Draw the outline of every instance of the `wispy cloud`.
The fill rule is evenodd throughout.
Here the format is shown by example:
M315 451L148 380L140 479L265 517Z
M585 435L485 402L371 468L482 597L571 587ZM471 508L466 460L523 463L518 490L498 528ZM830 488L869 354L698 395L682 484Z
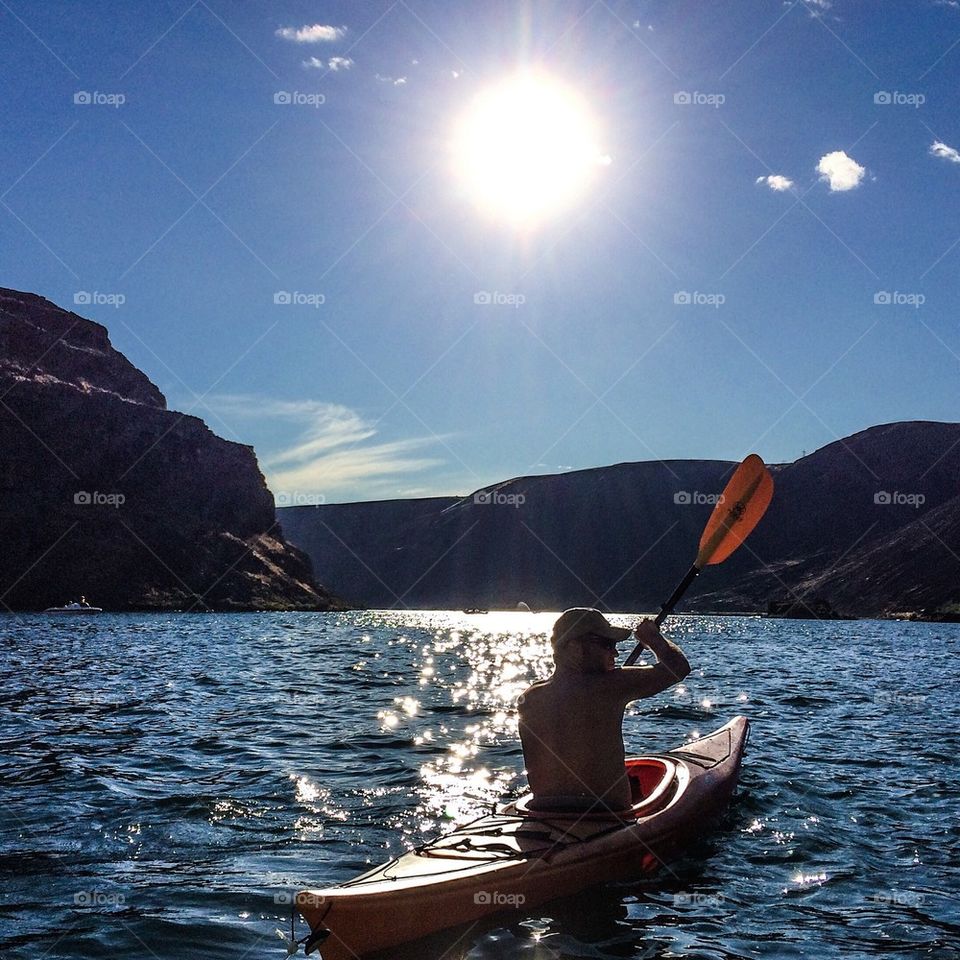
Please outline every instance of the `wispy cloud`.
M397 495L398 482L403 476L442 465L445 461L430 453L429 449L449 438L432 436L377 442L378 427L347 406L310 400L288 401L259 396L231 394L207 397L206 405L224 417L264 421L283 421L293 426L294 440L280 449L264 453L260 458L270 488L277 494L315 495L328 500L343 496Z
M794 186L794 181L783 175L775 174L776 175L761 176L756 179L756 184L765 184L772 190L778 192L783 192L788 190Z
M405 85L408 79L404 76L395 78L394 77L382 75L378 73L375 75L375 79L381 82L389 83L395 86Z
M301 61L304 67L314 69L324 69L336 72L340 70L349 70L354 64L353 59L336 56L325 61L312 55L308 60Z
M859 186L866 174L866 169L850 157L843 151L835 151L822 156L816 168L822 180L828 183L831 192L843 192L851 190Z
M930 148L930 155L955 163L960 163L960 151L947 145L941 141L934 141Z
M331 42L341 39L346 34L346 28L319 24L303 25L301 28L285 27L275 30L275 35L283 39L298 43L308 43Z

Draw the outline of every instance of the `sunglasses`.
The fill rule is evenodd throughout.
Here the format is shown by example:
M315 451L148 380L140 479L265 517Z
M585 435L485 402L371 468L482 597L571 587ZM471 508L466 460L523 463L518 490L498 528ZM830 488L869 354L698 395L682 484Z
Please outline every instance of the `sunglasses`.
M601 647L611 652L617 651L617 641L612 639L592 634L587 634L581 638L588 642Z

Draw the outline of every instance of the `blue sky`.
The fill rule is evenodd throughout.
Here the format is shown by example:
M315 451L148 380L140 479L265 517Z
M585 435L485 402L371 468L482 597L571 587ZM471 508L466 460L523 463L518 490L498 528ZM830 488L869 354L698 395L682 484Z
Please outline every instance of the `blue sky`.
M617 3L285 3L172 0L147 4L0 0L0 75L4 89L0 151L0 284L39 293L77 311L108 326L113 343L160 386L173 409L194 413L225 437L254 445L273 491L286 503L465 493L498 479L630 460L761 456L781 462L875 423L906 419L957 420L960 231L960 3L923 0L892 3L645 0ZM521 70L536 68L588 103L603 160L577 201L530 227L479 210L448 147L457 121L483 91Z

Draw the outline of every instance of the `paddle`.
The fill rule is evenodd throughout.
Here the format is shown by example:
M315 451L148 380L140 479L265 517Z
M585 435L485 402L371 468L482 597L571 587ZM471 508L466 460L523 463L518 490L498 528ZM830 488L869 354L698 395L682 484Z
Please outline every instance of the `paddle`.
M704 566L718 564L728 558L744 541L765 513L773 495L773 479L758 454L751 454L737 467L723 491L702 534L696 559L688 572L658 613L655 622L658 628L674 608ZM633 664L639 657L644 647L639 642L624 662L625 667Z

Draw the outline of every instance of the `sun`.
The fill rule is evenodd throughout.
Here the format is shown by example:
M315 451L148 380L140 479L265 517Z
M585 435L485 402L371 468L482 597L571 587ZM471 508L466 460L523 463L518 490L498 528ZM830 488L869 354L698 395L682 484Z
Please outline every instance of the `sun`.
M455 124L451 147L454 173L466 197L486 215L519 228L533 227L569 208L586 192L602 167L610 161L598 148L599 127L587 102L576 90L539 71L523 71L481 92Z

